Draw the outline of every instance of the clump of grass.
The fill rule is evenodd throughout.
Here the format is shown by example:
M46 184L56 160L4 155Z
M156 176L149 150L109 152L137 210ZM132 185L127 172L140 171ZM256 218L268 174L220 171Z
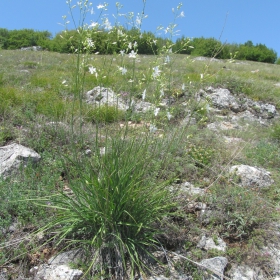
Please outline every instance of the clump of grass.
M6 144L7 142L12 140L16 138L15 134L12 128L8 126L0 126L0 146Z
M90 122L97 123L111 123L117 121L118 121L124 118L124 112L120 110L116 107L107 105L104 105L92 108L91 108L86 112L85 119Z
M170 193L160 184L155 184L154 180L147 175L152 173L151 169L156 167L150 163L158 147L149 138L133 139L116 137L107 140L104 149L104 154L96 147L94 155L90 158L74 165L80 178L72 182L69 186L71 193L60 192L51 198L51 208L56 209L56 213L49 224L42 229L45 230L55 229L56 233L54 239L61 243L67 239L68 245L86 248L91 254L90 264L87 273L96 274L106 270L108 277L115 277L119 280L127 274L128 264L131 269L131 277L147 269L145 262L149 255L149 250L157 243L154 236L157 231L156 223L166 216L171 206Z
M23 64L24 68L35 69L38 67L38 63L37 62L29 61L25 61Z

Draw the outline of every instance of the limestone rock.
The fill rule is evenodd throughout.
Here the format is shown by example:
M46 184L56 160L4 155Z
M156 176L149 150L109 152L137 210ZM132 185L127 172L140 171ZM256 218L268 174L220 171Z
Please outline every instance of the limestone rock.
M245 111L247 108L246 103L243 102L232 95L228 89L225 89L221 88L215 89L211 87L210 87L206 89L206 95L205 93L206 98L209 98L214 106L221 109L229 109L235 113Z
M221 122L216 122L208 124L207 127L208 129L216 131L221 130L228 130L237 129L240 127L235 123L223 121Z
M81 254L77 249L76 251L72 251L64 252L56 256L51 258L48 262L48 264L44 264L35 269L35 266L34 268L31 272L35 271L36 272L37 272L34 278L34 280L76 280L80 279L83 275L82 271L78 269L74 269L70 268L70 263L75 263L75 260L77 260L81 258Z
M153 105L151 103L140 100L141 101L136 101L136 103L133 99L131 106L132 110L138 112L144 112L142 113L149 111L151 108L152 110Z
M204 90L201 89L196 95L197 102L203 98L210 102L210 105L221 110L228 110L229 114L233 121L242 119L246 121L260 121L260 119L265 120L273 118L278 114L276 108L273 104L265 103L258 101L254 101L246 97L242 94L237 95L233 95L228 89L222 88L217 88L209 87Z
M207 272L205 268L205 275L203 279L208 280L222 280L223 278L223 276L224 270L228 262L227 258L223 257L213 257L215 258L205 259L200 262L201 265L210 270Z
M191 195L202 195L204 194L204 190L200 188L196 187L194 187L194 185L188 182L185 182L179 185L179 189L183 192L189 193Z
M31 46L29 47L22 47L21 50L26 51L41 51L44 49L40 46Z
M225 252L226 250L226 244L222 239L218 237L215 243L211 237L209 238L207 238L204 234L201 239L197 245L198 248L205 249L207 251L211 249L214 249L219 250Z
M80 270L76 269L72 269L67 265L42 265L39 269L34 279L37 280L77 280L81 278L83 274L84 273Z
M277 112L276 108L274 105L266 103L254 101L248 99L247 103L249 107L251 112L256 115L264 119L270 119L276 116Z
M262 280L266 279L264 278L261 270L256 268L256 270L254 270L251 268L245 265L236 266L238 265L233 264L228 274L230 275L230 279L235 280L252 280L259 279L257 280Z
M273 269L274 274L278 276L280 280L280 250L278 245L278 243L276 247L274 244L270 244L269 247L264 247L262 251L263 255L270 258L271 262L270 265Z
M2 176L5 178L13 172L17 170L21 164L25 165L30 161L34 163L38 162L41 158L40 155L33 150L29 148L23 146L19 144L14 143L6 146L0 147L0 176Z
M109 88L102 87L98 86L89 91L85 94L86 100L86 102L90 104L103 105L114 106L121 110L126 110L131 109L132 111L141 112L146 112L151 109L152 109L153 105L151 103L140 100L138 100L134 99L130 100L130 107L129 105L129 101L124 99L122 94L119 96L113 91Z
M240 185L244 187L248 187L252 188L257 187L269 187L272 183L273 185L274 181L271 177L269 172L262 168L259 168L246 165L235 165L230 168L230 174L239 176Z
M129 108L128 107L122 99L118 97L116 93L109 88L101 87L99 86L94 88L86 93L86 102L90 104L103 105L114 106L121 110L126 110Z

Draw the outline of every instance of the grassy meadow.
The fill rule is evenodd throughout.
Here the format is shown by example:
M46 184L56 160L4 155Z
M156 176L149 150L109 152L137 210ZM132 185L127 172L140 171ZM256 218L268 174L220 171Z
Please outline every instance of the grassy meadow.
M87 279L121 279L121 274L133 280L137 274L149 271L148 258L156 250L179 251L181 255L195 262L216 256L226 256L230 263L256 264L270 275L269 257L261 251L270 239L278 238L272 226L279 218L280 186L279 182L280 156L280 122L271 120L268 125L249 124L245 129L233 129L218 133L207 128L208 124L218 119L215 113L207 110L207 103L194 100L196 92L209 86L226 88L236 95L241 94L253 100L274 104L280 110L280 87L275 85L280 82L280 65L255 62L207 59L199 60L189 56L170 53L155 55L132 55L65 54L43 51L0 50L0 147L16 142L32 149L41 155L41 161L35 166L29 165L6 179L0 179L0 269L7 269L11 279L17 279L19 266L22 274L28 275L30 268L46 261L45 250L54 254L60 251L83 247L89 259L76 266L87 273ZM152 103L154 107L146 112L122 111L114 107L86 104L83 94L97 86L108 87L125 100L146 101ZM270 188L258 190L239 187L226 173L228 167L236 164L244 164L261 167L270 171L275 182ZM205 251L196 247L202 232L214 238L220 237L227 242L227 250L222 253L215 250ZM194 279L202 279L197 265L180 257L173 265L180 273L193 275ZM207 224L203 222L194 208L187 206L192 203L204 203L214 211L219 210ZM180 183L189 182L195 186L207 190L203 195L193 196L180 190ZM238 145L228 145L221 134L243 139ZM164 274L168 276L168 265L161 264ZM189 115L195 119L195 123L185 121ZM169 101L167 105L161 105L165 99Z

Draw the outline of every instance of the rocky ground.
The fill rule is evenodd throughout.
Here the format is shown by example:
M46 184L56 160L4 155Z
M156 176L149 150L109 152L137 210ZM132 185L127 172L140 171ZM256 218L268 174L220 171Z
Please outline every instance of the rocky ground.
M280 251L278 247L278 243L270 242L263 248L263 253L270 255L269 272L262 267L255 266L253 261L250 265L236 262L228 259L226 253L229 241L218 236L214 238L205 228L213 215L217 215L217 211L204 199L198 198L208 196L207 192L211 186L210 182L206 188L197 187L186 181L169 187L171 192L180 189L181 197L185 197L185 207L189 212L194 211L197 218L203 221L201 230L196 238L197 242L196 247L204 252L215 250L217 256L200 260L199 262L193 261L186 251L179 248L175 251L159 251L154 253L157 258L164 260L165 266L169 268L168 276L160 265L154 267L155 275L148 278L150 280L155 279L159 280L168 279L197 279L193 275L181 273L174 266L177 260L183 260L191 262L200 272L204 273L203 279L232 279L236 280L267 279L280 279ZM272 122L279 119L279 114L273 104L252 100L242 94L232 94L228 89L219 87L206 87L197 92L195 96L196 101L206 105L206 115L211 117L203 129L213 131L228 145L229 149L237 148L242 149L246 140L240 137L230 136L229 131L244 131L249 130L251 126L270 126ZM11 264L0 267L0 280L15 279L76 280L81 278L83 274L81 270L73 268L71 264L78 258L80 251L68 251L57 254L45 252L46 256L43 261L36 263L36 258L42 259L42 255L34 256L34 266L30 269L28 278L19 273L17 278L10 278L9 271ZM238 178L235 183L244 188L260 190L271 187L275 182L270 172L261 166L252 166L244 164L233 164L229 161L227 165L223 166L221 174L230 178ZM35 163L40 164L40 155L29 148L16 143L11 144L0 147L0 174L4 179L13 175L20 166L31 160ZM117 106L123 111L132 105L128 101L117 95L110 89L97 87L85 94L87 104L107 104ZM8 243L17 242L19 228L16 222L6 229L2 229L3 233L9 235ZM138 112L146 112L155 107L152 103L137 100L132 100L134 110ZM195 124L197 120L190 111L188 116L180 121L180 126ZM269 226L274 229L274 236L279 238L279 222ZM19 237L28 240L31 236L27 233ZM165 100L167 104L173 100ZM151 129L150 133L157 133ZM134 122L130 122L131 127ZM149 124L145 124L149 128Z

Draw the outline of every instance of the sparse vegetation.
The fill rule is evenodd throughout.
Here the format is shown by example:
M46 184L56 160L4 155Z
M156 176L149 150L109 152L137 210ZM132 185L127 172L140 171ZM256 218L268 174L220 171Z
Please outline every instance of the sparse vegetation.
M192 43L188 40L174 44L171 40L161 40L146 32L140 39L141 29L125 30L119 26L110 32L81 26L79 39L70 36L74 31L65 32L64 40L59 46L71 54L9 50L5 37L10 32L0 29L1 56L0 89L0 146L15 142L33 149L42 156L39 165L28 165L6 179L0 177L0 268L12 264L21 268L27 278L31 266L45 262L42 250L46 248L54 254L60 251L76 248L83 249L85 259L77 265L85 274L86 279L111 279L134 278L157 268L167 276L171 274L169 258L166 266L162 260L155 266L156 252L163 251L166 259L168 252L177 251L187 259L179 258L172 265L178 273L192 275L194 279L202 279L201 272L195 262L217 256L225 256L233 263L249 263L255 260L267 273L268 257L261 252L267 241L273 240L273 223L279 219L278 207L280 199L279 193L280 139L279 125L267 119L268 126L243 125L245 121L237 123L243 128L219 132L209 129L208 125L220 118L227 122L230 109L222 109L219 118L208 100L199 100L198 93L200 89L225 87L242 102L245 97L255 101L269 102L279 108L280 88L274 85L278 78L279 66L255 62L195 60L192 55L172 53L172 48L177 48L179 43L181 52ZM228 166L239 163L268 168L276 182L268 189L247 188L238 186L238 179L227 174ZM93 105L85 102L85 93L97 86L111 88L127 107L127 111L108 104L99 104L101 96L95 97ZM197 247L198 240L206 231L217 246L219 237L223 238L228 246L224 253L216 249L205 250ZM185 182L190 182L202 192L194 195L184 190L180 184ZM134 106L141 102L150 104L147 110L134 111ZM224 136L241 140L238 145L226 143ZM39 38L53 44L59 38L49 39L49 34L45 33ZM228 49L211 40L221 49L220 55ZM23 238L21 242L12 242L17 236ZM30 233L31 243L23 237ZM17 274L12 267L9 275ZM139 55L142 51L153 55ZM202 50L206 48L200 41Z

